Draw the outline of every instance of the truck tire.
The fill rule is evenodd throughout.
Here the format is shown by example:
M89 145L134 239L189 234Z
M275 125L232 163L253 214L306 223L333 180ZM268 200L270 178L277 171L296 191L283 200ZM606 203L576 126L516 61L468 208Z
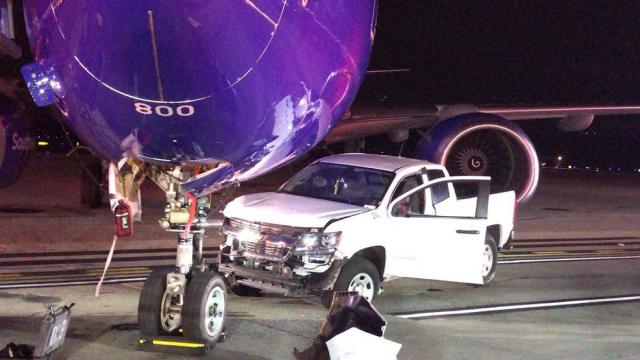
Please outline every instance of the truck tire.
M361 293L371 303L378 293L380 281L380 275L376 266L369 260L363 257L355 256L348 261L346 265L342 268L340 274L333 287L333 291L355 291ZM322 298L323 305L326 307L330 306L333 295L333 292L326 292Z
M169 335L177 332L177 328L173 331L166 331L167 325L163 325L162 314L162 304L165 292L167 275L173 271L172 267L155 269L147 278L144 284L140 295L138 307L138 321L140 334L147 336Z
M491 234L487 233L486 236L483 251L482 269L483 281L483 285L487 285L492 281L494 277L496 272L497 262L497 246L495 240Z
M187 286L182 314L182 320L184 335L186 338L205 342L211 345L215 344L223 333L226 317L226 288L223 279L216 273L212 271L207 271L203 272L196 272Z

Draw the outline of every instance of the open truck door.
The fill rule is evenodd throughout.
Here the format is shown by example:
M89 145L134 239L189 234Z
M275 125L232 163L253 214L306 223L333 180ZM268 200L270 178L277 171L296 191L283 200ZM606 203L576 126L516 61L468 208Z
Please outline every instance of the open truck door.
M388 228L393 232L393 250L388 252L394 255L389 259L389 275L424 279L483 284L482 259L486 232L490 183L490 177L449 177L434 180L414 188L390 202L387 211ZM446 211L438 211L437 203L453 188L462 187L469 193L475 189L476 196L470 196L463 199L456 198L457 205ZM455 193L448 196L455 197Z

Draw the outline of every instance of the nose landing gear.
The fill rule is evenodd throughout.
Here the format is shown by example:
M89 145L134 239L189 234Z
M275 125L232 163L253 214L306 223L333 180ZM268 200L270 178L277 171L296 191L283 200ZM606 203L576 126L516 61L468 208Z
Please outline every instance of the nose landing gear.
M156 351L171 348L202 354L207 353L215 344L224 340L225 335L224 328L226 316L226 287L224 281L213 268L206 263L203 254L203 244L205 229L210 226L206 219L211 210L210 200L206 197L197 199L189 194L182 194L180 183L182 171L175 171L166 178L161 176L165 172L155 173L161 178L150 177L165 190L169 204L165 207L165 217L159 222L166 231L178 233L178 242L176 260L176 266L153 271L145 282L139 299L138 316L141 337L139 344L140 349Z

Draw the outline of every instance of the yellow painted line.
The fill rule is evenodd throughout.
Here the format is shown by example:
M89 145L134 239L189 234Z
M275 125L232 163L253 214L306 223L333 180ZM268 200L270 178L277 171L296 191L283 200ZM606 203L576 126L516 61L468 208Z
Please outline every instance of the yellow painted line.
M610 254L617 254L622 253L629 252L628 250L618 249L606 249L602 250L598 250L594 251L597 253ZM628 249L631 250L633 249Z
M170 341L158 340L154 340L151 342L155 345L170 346L182 347L191 348L201 348L205 346L205 344L192 343L182 342Z
M135 270L139 271L144 270L151 270L151 268L145 267L135 266L137 267L114 267L109 269L110 272L118 272ZM98 272L101 274L103 270L102 268L79 268L75 269L65 268L59 268L54 270L65 271L77 271L94 272ZM15 274L29 274L28 270L27 272L10 272L0 273L0 275Z
M152 270L150 268L138 267L132 268L114 268L108 270L108 274L136 273L149 272ZM103 270L101 269L87 269L86 271L74 274L67 274L55 275L58 276L94 275L101 275ZM38 275L29 275L29 271L25 273L10 273L0 274L0 278L13 278L17 277L21 278L26 277L40 276ZM41 275L44 276L50 276L48 275Z
M593 251L577 253L562 253L563 257L589 256L590 255L631 255L636 254L639 252L618 251L614 251L603 250L599 251ZM499 259L520 258L533 258L547 256L553 253L532 253L528 254L505 254L499 255Z
M148 268L115 268L113 269L108 269L108 273L123 273L142 272L149 272L152 270ZM101 269L91 269L87 271L84 272L87 274L97 274L101 275L103 270Z
M101 275L101 272L87 272L89 273L68 274L46 275L40 275L26 276L22 274L12 274L5 276L0 275L0 281L32 280L57 278L64 279L78 278L82 278ZM149 274L151 270L138 270L140 271L120 272L114 272L108 271L106 276L113 276L138 275Z
M131 273L150 272L152 269L146 269L142 268L140 269L124 269L120 270L110 269L109 268L108 273L118 274L127 273ZM67 272L69 273L59 273L58 276L73 275L101 275L103 270L92 269L88 271L82 271L75 273ZM38 275L33 275L27 271L23 273L12 273L0 274L0 277L12 277L33 276L40 276ZM48 275L42 275L45 276L50 276Z
M528 254L508 254L500 256L499 257L499 258L504 259L512 258L525 257L531 257L529 258L536 257L542 257L543 255L531 253L526 253ZM567 254L562 254L565 255L569 255Z

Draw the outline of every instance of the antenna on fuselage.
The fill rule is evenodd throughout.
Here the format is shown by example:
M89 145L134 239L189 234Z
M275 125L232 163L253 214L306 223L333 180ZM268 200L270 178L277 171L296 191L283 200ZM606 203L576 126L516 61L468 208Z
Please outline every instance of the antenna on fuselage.
M411 69L409 68L399 68L397 69L385 69L367 70L366 73L368 75L387 74L398 73L406 73L411 71Z

